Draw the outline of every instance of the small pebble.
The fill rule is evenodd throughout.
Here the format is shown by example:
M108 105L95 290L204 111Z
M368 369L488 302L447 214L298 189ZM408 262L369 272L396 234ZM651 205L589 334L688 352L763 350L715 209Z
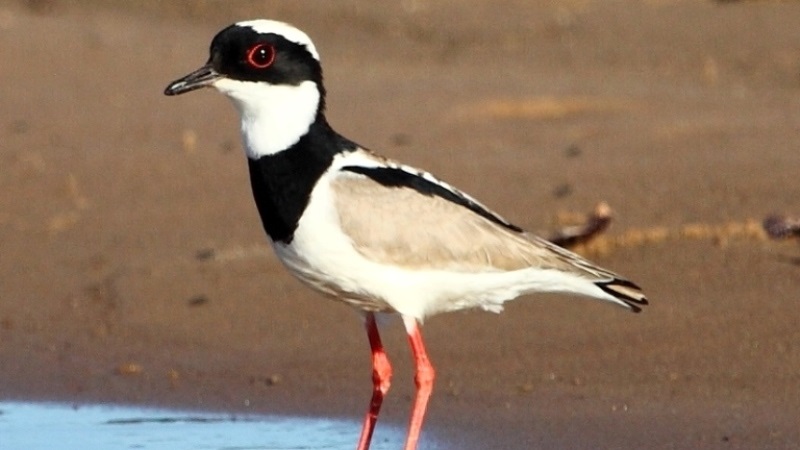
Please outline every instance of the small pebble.
M411 136L405 133L400 132L395 134L391 136L392 143L396 146L403 147L411 144Z
M183 131L181 139L182 139L182 146L184 151L189 154L196 152L197 140L197 135L195 131L190 129L187 129Z
M209 302L209 300L207 296L201 294L193 297L188 300L188 305L191 306L201 306Z
M138 375L143 372L143 368L140 364L132 362L127 362L129 363L124 363L118 366L116 370L117 374L126 376L131 375Z
M574 144L567 147L564 152L565 156L569 158L575 158L581 156L582 152L581 148Z
M210 248L205 248L207 249L202 249L198 250L195 254L195 259L202 261L210 260L214 258L216 253L214 249Z
M564 183L557 186L553 189L552 193L555 198L563 198L572 194L573 188L571 184L567 183Z

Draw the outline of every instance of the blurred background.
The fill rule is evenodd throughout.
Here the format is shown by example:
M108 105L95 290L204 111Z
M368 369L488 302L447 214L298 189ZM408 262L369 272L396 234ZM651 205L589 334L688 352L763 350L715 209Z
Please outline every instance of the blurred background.
M554 295L517 300L502 315L468 312L432 318L423 330L439 377L426 426L459 448L792 448L799 442L800 398L800 248L796 240L768 241L759 224L770 213L800 216L800 2L680 0L372 1L154 1L0 0L0 399L125 403L360 418L369 396L369 353L359 316L345 306L321 298L290 277L272 255L251 199L245 159L240 149L237 115L226 99L210 90L176 98L161 95L167 83L204 64L213 34L234 21L262 17L288 21L309 33L321 54L328 92L328 119L338 131L367 147L433 173L468 192L523 228L546 235L605 201L614 210L612 229L581 252L643 285L652 303L640 316L603 304ZM414 381L401 325L389 320L383 330L396 374L383 419L402 425L408 412Z

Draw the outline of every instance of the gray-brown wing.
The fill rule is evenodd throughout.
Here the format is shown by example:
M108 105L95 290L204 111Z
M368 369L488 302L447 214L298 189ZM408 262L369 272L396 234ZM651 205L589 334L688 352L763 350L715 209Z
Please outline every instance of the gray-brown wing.
M608 279L614 276L569 252L533 236L512 230L488 219L459 204L436 195L427 195L407 186L387 186L364 176L348 174L335 178L332 186L342 229L350 238L359 252L370 260L406 267L455 270L464 272L509 271L532 267L558 270L579 274L590 279Z

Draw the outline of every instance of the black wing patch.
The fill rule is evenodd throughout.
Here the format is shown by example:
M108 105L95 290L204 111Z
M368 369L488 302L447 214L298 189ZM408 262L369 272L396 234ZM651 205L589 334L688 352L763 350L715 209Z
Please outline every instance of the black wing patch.
M357 173L365 176L384 186L391 187L403 187L410 188L426 196L436 196L467 208L475 213L496 224L515 232L523 232L521 228L510 223L463 194L448 187L425 178L421 175L409 172L401 168L389 167L344 166L341 170Z

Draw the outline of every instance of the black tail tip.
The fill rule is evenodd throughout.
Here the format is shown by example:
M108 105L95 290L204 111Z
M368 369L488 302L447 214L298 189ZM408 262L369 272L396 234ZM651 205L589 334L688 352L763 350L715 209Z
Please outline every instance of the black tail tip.
M642 311L642 307L649 304L648 300L639 286L632 282L622 279L614 279L610 281L597 283L597 286L605 292L624 304L634 313L638 313Z

